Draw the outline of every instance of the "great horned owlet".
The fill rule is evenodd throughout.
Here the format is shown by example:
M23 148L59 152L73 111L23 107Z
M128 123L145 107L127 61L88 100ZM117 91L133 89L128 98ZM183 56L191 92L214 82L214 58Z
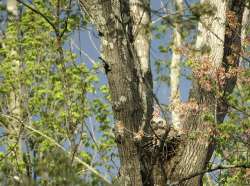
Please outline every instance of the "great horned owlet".
M156 107L154 108L153 117L150 122L151 126L152 131L153 129L154 141L155 141L154 143L155 145L159 145L160 144L160 140L162 139L164 135L170 131L170 127L167 123L162 117L161 119L160 112L160 108L158 107Z

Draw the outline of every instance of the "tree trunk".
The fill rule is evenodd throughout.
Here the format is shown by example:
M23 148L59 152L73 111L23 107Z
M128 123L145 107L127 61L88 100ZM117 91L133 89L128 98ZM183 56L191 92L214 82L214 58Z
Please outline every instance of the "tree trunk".
M25 167L25 171L23 173L19 171L21 180L28 184L31 183L32 175L32 167L29 152L29 150L24 151L23 149L27 148L27 139L24 128L19 121L15 120L10 120L6 129L10 135L11 134L17 137L18 144L15 158L17 159L19 163L23 163ZM14 83L11 91L8 96L8 103L5 105L8 109L8 114L12 117L20 119L22 121L30 121L30 118L27 117L26 111L27 106L25 106L25 101L27 97L27 92L26 88L22 82L18 80ZM8 20L12 20L16 22L18 26L17 32L16 36L20 43L23 37L23 33L18 22L20 21L22 16L22 12L18 9L18 5L16 0L8 0L6 5L6 7L10 14L7 14ZM16 49L14 48L9 52L18 59L12 60L12 71L19 77L24 69L24 63L22 53L23 55L23 49L21 45Z
M186 116L184 124L184 129L188 134L182 138L183 142L181 142L176 154L170 161L166 162L167 172L168 179L175 182L180 183L180 185L202 185L202 174L186 181L180 182L180 180L193 174L201 172L206 166L211 157L215 147L213 137L216 124L222 123L228 110L227 97L232 91L236 82L236 75L230 75L221 86L218 84L216 92L204 89L199 79L194 80L190 96L190 100L195 99L194 105L188 105L191 109ZM223 72L223 78L231 70L238 68L239 58L239 54L241 50L241 26L245 3L244 1L218 1L213 0L209 1L204 1L210 3L218 9L212 19L202 18L199 27L199 34L196 45L200 48L203 48L202 43L208 45L210 51L207 56L210 60L211 64L211 69L222 70ZM231 17L229 15L234 15L235 25L230 25ZM222 27L226 24L225 28Z
M116 122L115 133L121 163L120 174L120 185L143 186L174 184L195 186L196 185L202 185L202 174L187 180L183 179L205 169L215 147L213 138L214 132L214 124L222 122L227 112L228 106L226 100L226 95L230 94L235 85L236 80L236 76L227 77L224 84L217 90L225 93L221 96L215 95L213 91L204 90L198 79L194 81L189 103L185 105L187 113L184 116L182 126L185 133L180 136L175 136L174 128L167 139L167 148L163 152L161 148L155 152L150 152L141 146L144 141L145 134L151 133L149 125L151 117L153 104L152 83L149 61L149 33L150 15L149 0L107 0L103 1L99 0L80 0L81 6L96 27L101 37L102 55L101 57L108 80L112 101L112 108ZM201 48L205 40L211 49L208 56L216 67L223 68L226 72L237 67L239 58L238 54L241 48L241 42L240 37L242 16L244 8L244 1L234 0L236 1L206 0L217 7L216 14L210 19L215 21L215 17L222 17L222 20L212 25L204 26L207 21L203 22L205 18L201 20L203 24L199 25L200 35L197 40L197 47ZM228 14L233 12L235 16L237 24L233 28L229 23ZM207 30L210 26L212 30Z
M171 65L170 68L170 72L171 96L171 101L170 99L173 108L172 115L172 121L174 128L180 131L182 127L181 126L181 119L180 114L178 110L178 105L180 105L181 100L180 95L181 97L180 89L181 69L181 60L182 54L181 56L180 50L182 45L181 26L181 22L177 22L176 24L175 22L174 35L174 40ZM176 11L180 11L180 17L184 16L183 15L183 1L181 0L177 0L176 3Z
M112 99L112 106L115 120L117 121L116 130L117 143L121 165L120 171L121 177L121 181L123 185L132 185L136 186L153 184L152 177L149 173L151 167L150 163L144 158L136 141L135 135L140 131L147 129L151 114L153 109L152 80L149 62L149 32L150 16L149 1L135 0L129 2L125 0L119 1L94 1L81 1L81 5L96 25L101 36L102 55L101 59L103 63L108 80Z

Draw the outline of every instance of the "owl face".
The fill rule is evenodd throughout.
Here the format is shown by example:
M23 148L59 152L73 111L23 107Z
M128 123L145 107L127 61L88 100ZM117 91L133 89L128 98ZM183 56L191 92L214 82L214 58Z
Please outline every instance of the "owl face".
M153 145L157 146L159 147L161 143L161 140L158 138L162 138L161 139L169 132L170 128L170 127L164 119L158 116L157 117L153 117L150 122L151 128L153 131Z
M157 117L158 118L153 117L150 123L151 123L152 129L155 130L161 129L165 129L167 125L166 126L166 122L163 118Z

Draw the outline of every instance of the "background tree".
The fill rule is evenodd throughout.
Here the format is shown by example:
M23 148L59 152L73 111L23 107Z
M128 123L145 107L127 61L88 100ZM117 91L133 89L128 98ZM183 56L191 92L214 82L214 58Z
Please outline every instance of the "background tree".
M72 185L83 184L82 179L79 175L90 163L96 166L110 157L108 149L112 149L112 136L110 139L108 111L108 105L104 101L105 97L99 99L95 96L88 102L88 97L95 94L95 88L102 89L99 94L106 94L105 87L97 86L98 78L95 71L98 71L98 65L90 69L84 64L79 62L79 57L74 54L71 47L62 48L71 36L73 28L84 27L84 21L80 20L80 13L78 5L64 1L53 1L49 2L33 1L34 5L27 5L32 6L53 23L54 28L40 15L22 4L18 5L15 10L21 12L16 20L16 15L12 15L12 9L8 7L8 23L2 43L1 53L2 59L0 72L2 77L1 82L1 146L5 149L1 153L1 183L8 185L14 185L19 182L23 185L30 185L34 184L51 185L57 184L64 185ZM89 141L92 134L95 139L95 131L89 131L93 127L87 121L95 111L99 113L93 117L102 124L98 130L101 136L98 140L98 144ZM96 183L95 177L88 181L89 174L84 174L87 183ZM98 149L100 155L96 158L96 152L87 151L86 148ZM107 163L102 169L111 170L111 164ZM66 14L66 18L61 16ZM101 130L106 133L101 134ZM94 174L99 174L93 170Z

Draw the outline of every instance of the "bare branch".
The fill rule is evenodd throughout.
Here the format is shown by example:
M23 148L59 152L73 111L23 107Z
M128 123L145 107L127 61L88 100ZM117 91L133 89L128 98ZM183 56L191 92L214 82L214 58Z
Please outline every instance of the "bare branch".
M94 66L96 63L96 61L90 56L89 56L87 52L86 52L81 48L77 45L73 39L71 39L71 42L70 42L73 47L79 51L87 58L88 58L88 59Z
M236 165L219 165L213 168L205 170L192 174L189 176L184 178L177 182L170 184L170 186L174 186L179 185L184 182L188 180L197 176L202 175L206 173L212 172L218 170L233 169L240 168L245 169L250 168L250 164L240 164Z

